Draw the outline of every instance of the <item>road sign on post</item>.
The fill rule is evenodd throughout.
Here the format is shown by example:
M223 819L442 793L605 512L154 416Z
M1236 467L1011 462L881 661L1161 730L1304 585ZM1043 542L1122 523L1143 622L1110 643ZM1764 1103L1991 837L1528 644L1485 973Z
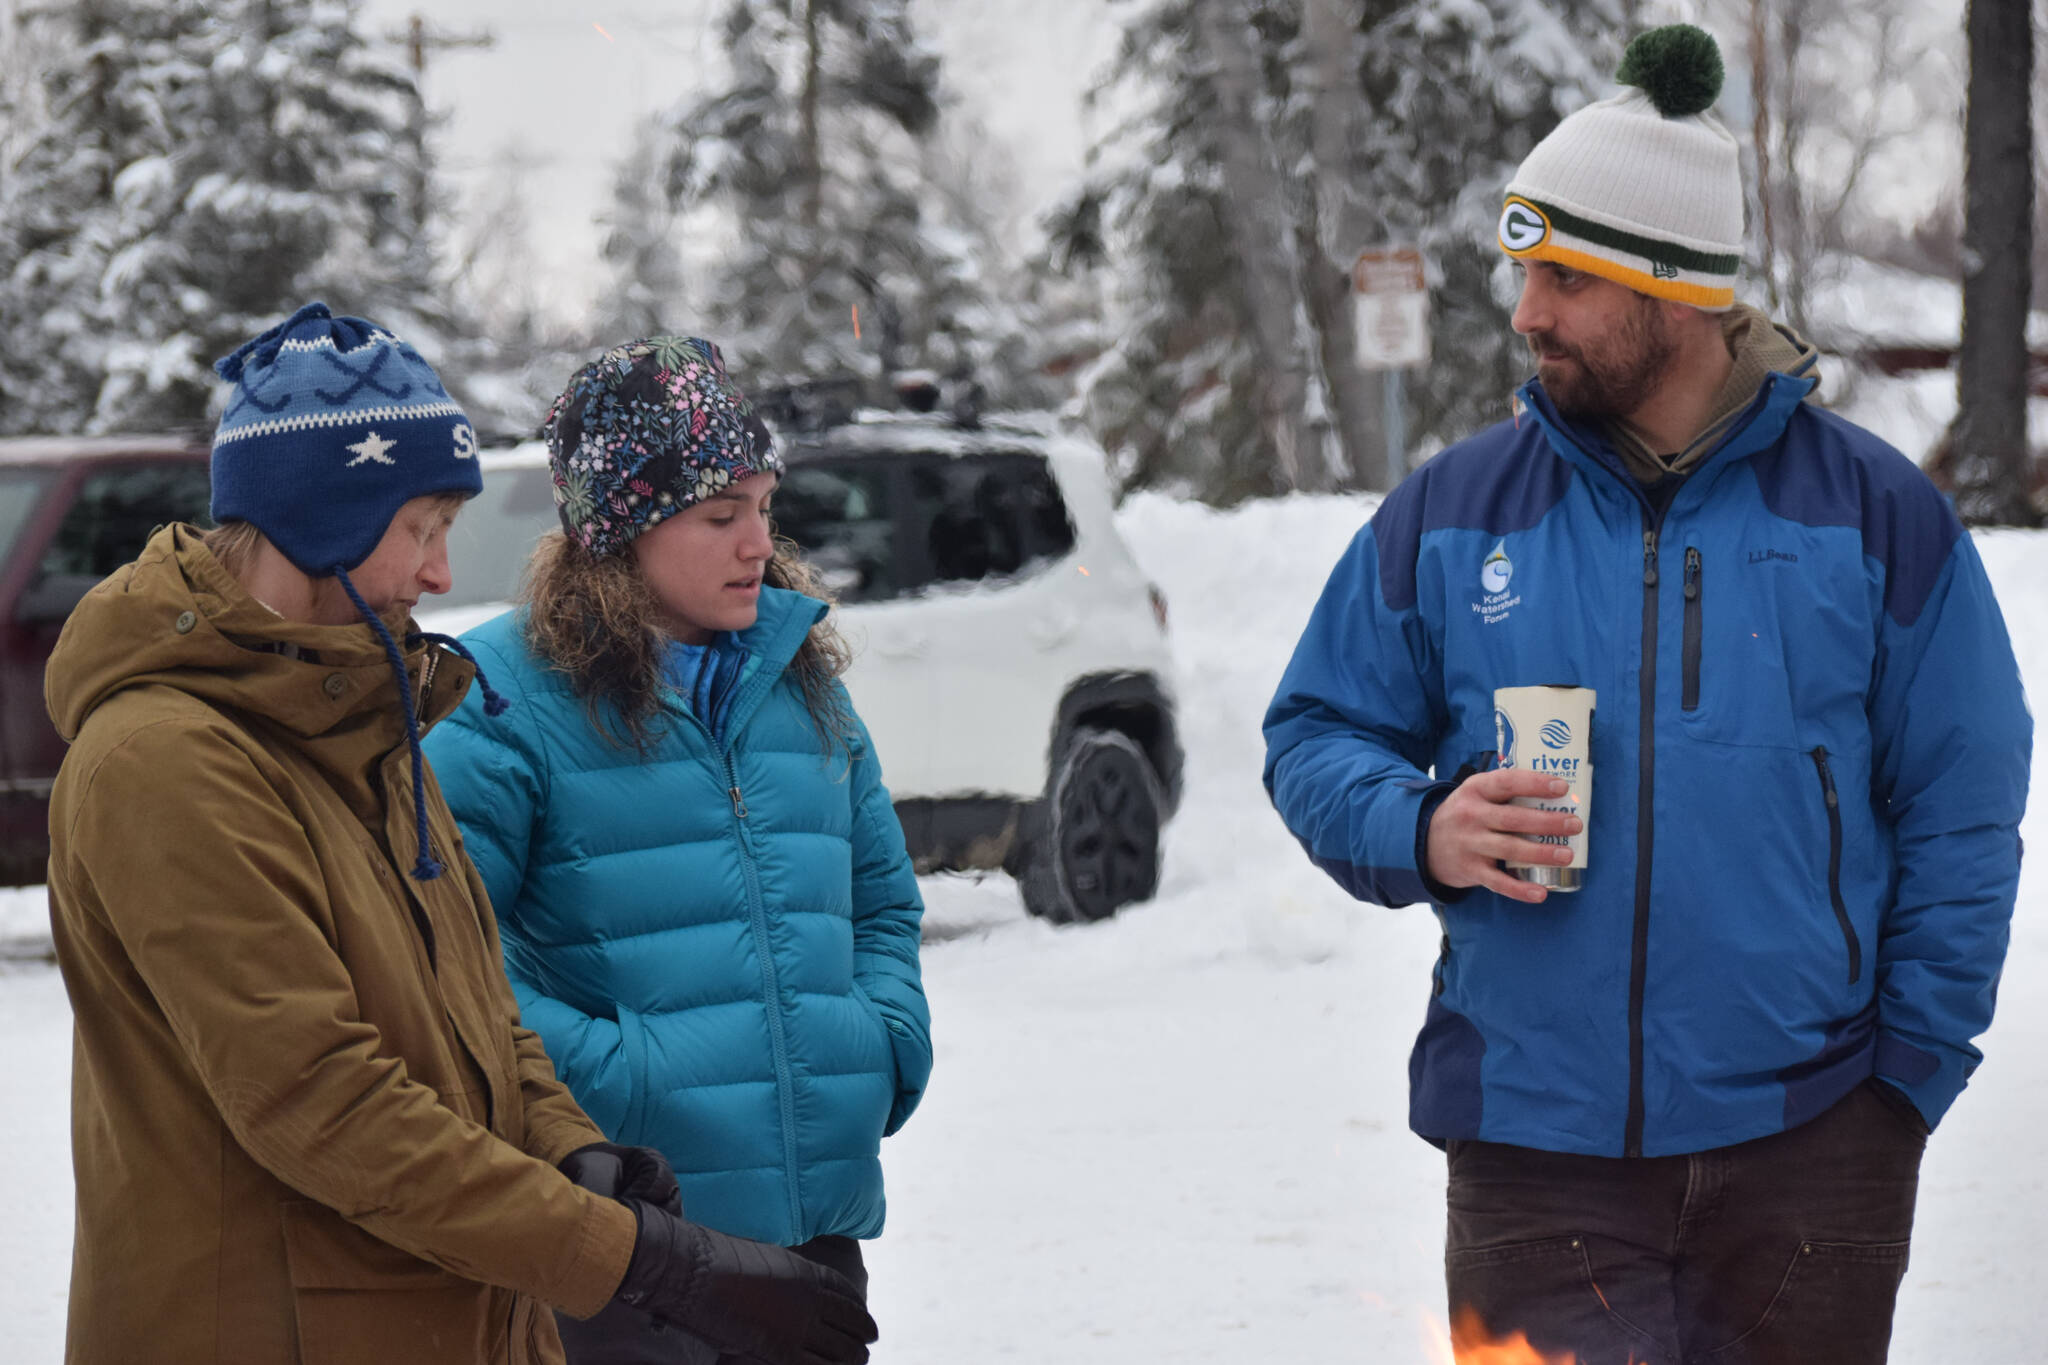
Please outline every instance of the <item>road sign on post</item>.
M1353 266L1356 353L1360 367L1385 373L1384 427L1387 435L1390 472L1397 481L1406 469L1404 370L1429 363L1428 297L1423 258L1418 247L1392 246L1361 251Z
M1404 369L1427 365L1429 357L1428 300L1422 253L1415 247L1388 247L1361 251L1353 267L1357 353L1361 367L1369 370Z

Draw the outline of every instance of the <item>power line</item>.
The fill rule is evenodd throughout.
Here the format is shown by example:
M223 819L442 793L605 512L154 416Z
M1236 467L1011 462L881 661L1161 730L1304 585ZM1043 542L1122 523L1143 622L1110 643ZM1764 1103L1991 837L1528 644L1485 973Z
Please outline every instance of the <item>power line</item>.
M428 52L461 49L488 49L495 46L496 37L493 31L484 29L462 32L439 28L429 28L425 16L417 12L411 15L405 30L385 33L385 41L405 44L416 82L423 80Z

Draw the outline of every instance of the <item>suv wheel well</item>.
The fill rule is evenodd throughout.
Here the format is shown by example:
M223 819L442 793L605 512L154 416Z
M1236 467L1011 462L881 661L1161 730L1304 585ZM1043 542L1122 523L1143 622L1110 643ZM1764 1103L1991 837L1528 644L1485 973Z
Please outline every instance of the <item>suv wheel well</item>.
M1053 767L1076 733L1085 729L1106 729L1123 733L1139 746L1159 779L1166 796L1169 813L1177 807L1181 792L1182 756L1171 701L1161 683L1150 674L1133 674L1091 676L1075 684L1061 701L1048 770Z

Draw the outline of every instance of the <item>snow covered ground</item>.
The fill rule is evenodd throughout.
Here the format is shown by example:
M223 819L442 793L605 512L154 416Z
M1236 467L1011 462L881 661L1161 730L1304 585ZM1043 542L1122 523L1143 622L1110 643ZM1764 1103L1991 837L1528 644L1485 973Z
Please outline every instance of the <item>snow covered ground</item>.
M1307 865L1259 790L1259 714L1329 565L1370 510L1369 501L1297 498L1225 513L1144 496L1120 514L1126 536L1170 599L1188 753L1186 804L1172 828L1160 897L1104 925L1058 930L1024 917L1008 880L930 879L926 980L935 1018L939 1066L924 1108L885 1148L892 1204L889 1234L869 1248L885 1365L1261 1362L1439 1362L1442 1158L1405 1129L1405 1065L1437 940L1428 912L1356 905ZM1998 1022L1982 1044L1988 1060L1929 1148L1912 1269L1902 1294L1893 1358L1902 1365L2000 1365L2042 1358L2048 1275L2048 1143L2048 888L2038 856L2025 877ZM0 1307L11 1363L59 1360L71 1219L66 1141L68 1017L55 969L0 959L0 1035L15 1041L0 1078ZM2048 695L2048 537L2000 532L1980 538L2035 697ZM0 943L35 933L44 915L40 892L0 892ZM2025 830L2036 850L2048 845L2037 813Z

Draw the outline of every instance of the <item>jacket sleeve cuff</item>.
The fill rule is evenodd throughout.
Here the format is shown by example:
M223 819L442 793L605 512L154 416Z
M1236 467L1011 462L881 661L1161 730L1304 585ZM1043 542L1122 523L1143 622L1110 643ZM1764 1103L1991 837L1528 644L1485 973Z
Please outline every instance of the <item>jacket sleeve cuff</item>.
M1463 898L1471 888L1452 888L1437 881L1430 875L1427 858L1427 845L1431 822L1437 810L1456 787L1455 781L1435 785L1423 795L1417 820L1414 853L1415 866L1431 900L1440 904L1451 904Z
M1903 1094L1920 1113L1930 1131L1936 1127L1965 1086L1976 1058L1946 1046L1932 1051L1896 1033L1881 1031L1875 1049L1874 1076Z
M1398 907L1431 898L1431 891L1417 865L1415 842L1424 798L1440 784L1424 779L1393 782L1375 801L1369 829L1351 836L1367 858L1380 854L1384 862L1354 861L1361 854L1348 849L1341 855L1319 853L1310 837L1297 835L1313 863L1356 899L1389 907Z
M895 1019L888 1019L886 1023L896 1066L898 1087L884 1131L885 1138L899 1130L919 1105L933 1069L933 1058L929 1040L916 1039L907 1025Z
M638 1220L630 1208L614 1200L586 1193L584 1218L570 1245L569 1257L559 1276L560 1289L553 1297L553 1304L576 1319L588 1319L609 1305L618 1291L630 1263L638 1236Z
M553 1166L559 1166L561 1160L571 1152L593 1143L609 1141L608 1137L593 1124L581 1124L571 1121L559 1121L529 1132L525 1146L526 1154Z

